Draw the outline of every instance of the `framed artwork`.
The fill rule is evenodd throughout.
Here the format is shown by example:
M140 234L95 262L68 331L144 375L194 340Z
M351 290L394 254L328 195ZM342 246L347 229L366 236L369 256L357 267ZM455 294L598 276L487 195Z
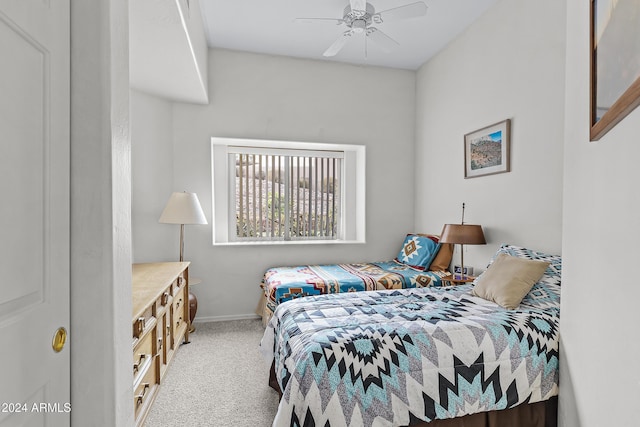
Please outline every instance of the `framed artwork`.
M640 30L640 0L591 0L590 32L591 46L591 119L590 140L598 140L640 104Z
M465 178L469 178L506 172L510 172L510 118L503 121L469 133L464 136Z

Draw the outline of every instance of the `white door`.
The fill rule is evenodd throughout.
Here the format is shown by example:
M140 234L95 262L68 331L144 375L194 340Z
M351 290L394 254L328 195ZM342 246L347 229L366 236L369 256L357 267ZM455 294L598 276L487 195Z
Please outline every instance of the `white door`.
M0 0L0 426L69 426L70 420L70 362L68 341L58 353L53 350L53 338L58 328L69 329L70 199L70 17L69 0Z

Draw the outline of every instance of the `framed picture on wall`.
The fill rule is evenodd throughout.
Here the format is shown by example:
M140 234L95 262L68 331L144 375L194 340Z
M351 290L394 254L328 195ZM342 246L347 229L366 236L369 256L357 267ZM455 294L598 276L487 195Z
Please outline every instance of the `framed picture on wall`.
M591 9L591 121L590 140L598 140L640 104L640 33L638 29L640 25L639 0L591 0Z
M469 133L464 136L464 146L465 178L469 178L506 172L510 172L510 118L503 121Z

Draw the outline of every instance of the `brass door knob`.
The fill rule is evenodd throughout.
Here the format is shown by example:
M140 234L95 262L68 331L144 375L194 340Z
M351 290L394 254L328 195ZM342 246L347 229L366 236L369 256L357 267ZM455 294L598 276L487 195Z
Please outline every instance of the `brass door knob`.
M61 351L64 347L66 343L67 333L66 329L63 327L59 327L54 334L52 342L52 346L53 350L57 353Z

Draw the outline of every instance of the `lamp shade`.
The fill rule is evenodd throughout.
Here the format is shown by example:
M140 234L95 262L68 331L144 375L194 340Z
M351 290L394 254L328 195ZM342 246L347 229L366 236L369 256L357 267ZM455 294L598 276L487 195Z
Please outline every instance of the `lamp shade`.
M160 217L159 223L180 224L207 224L207 221L196 194L195 193L179 192L173 192Z
M441 243L462 244L466 245L473 244L486 244L486 242L481 225L465 224L445 224L441 233L440 241Z

